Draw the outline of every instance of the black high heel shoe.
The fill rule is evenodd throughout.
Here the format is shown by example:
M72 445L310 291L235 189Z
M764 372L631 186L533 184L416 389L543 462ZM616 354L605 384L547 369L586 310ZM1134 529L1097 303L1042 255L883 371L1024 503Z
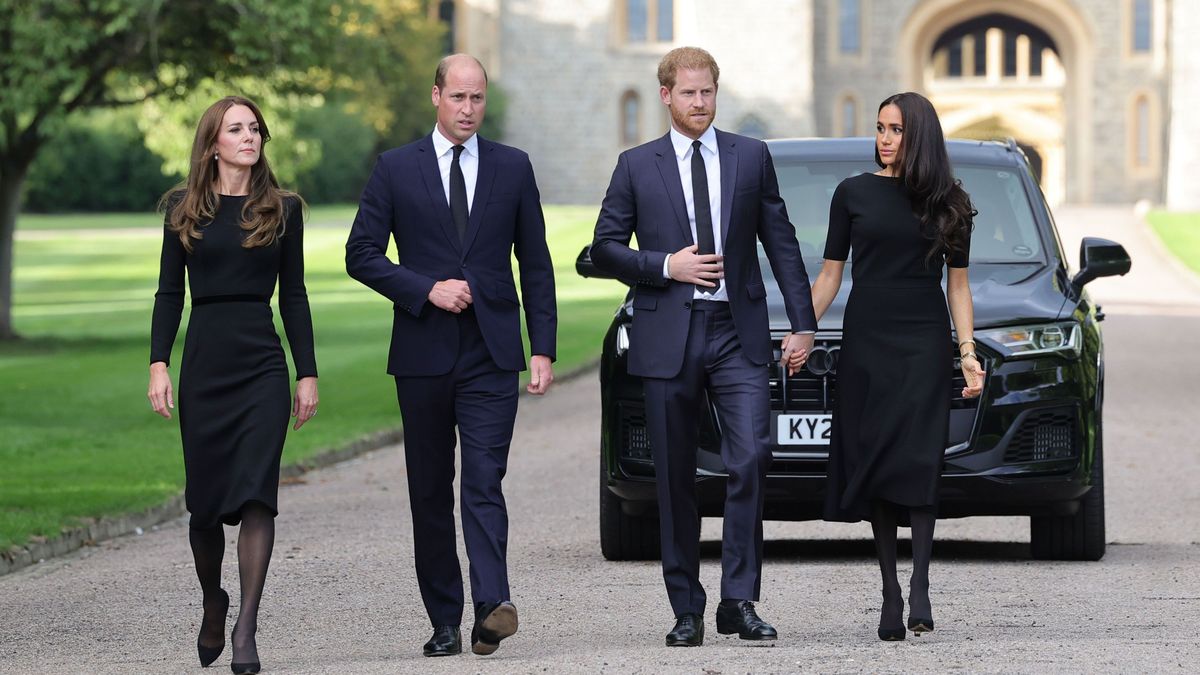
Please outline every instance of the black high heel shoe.
M903 606L903 600L899 599L890 603L885 598L881 611L881 617L878 632L879 639L885 641L901 641L905 639L906 631L901 622ZM893 610L889 611L889 604L899 604L898 610Z
M261 669L261 665L260 661L255 661L251 662L231 662L230 666L231 670L234 675L253 675L259 673ZM233 631L236 634L237 626L236 622Z
M197 642L197 649L198 657L202 667L207 667L213 663L221 654L225 647L224 639L219 647L208 647L202 644L198 635ZM222 637L224 634L224 621L228 612L230 601L228 594L224 589L220 590L223 597L223 609L221 612L222 622L221 631ZM203 635L204 629L204 621L202 620L200 634Z
M910 616L907 623L908 629L912 631L917 635L928 632L934 632L934 622L932 619L915 617Z

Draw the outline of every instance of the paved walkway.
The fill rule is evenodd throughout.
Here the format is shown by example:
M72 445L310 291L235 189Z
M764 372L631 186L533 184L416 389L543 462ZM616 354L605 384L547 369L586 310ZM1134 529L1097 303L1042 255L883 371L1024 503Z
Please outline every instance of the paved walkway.
M1096 236L1116 241L1124 246L1132 259L1131 271L1123 276L1097 279L1087 286L1090 295L1108 312L1200 315L1200 278L1171 255L1148 224L1129 206L1067 206L1058 208L1055 214L1064 249L1073 270L1078 270L1080 240L1086 236Z

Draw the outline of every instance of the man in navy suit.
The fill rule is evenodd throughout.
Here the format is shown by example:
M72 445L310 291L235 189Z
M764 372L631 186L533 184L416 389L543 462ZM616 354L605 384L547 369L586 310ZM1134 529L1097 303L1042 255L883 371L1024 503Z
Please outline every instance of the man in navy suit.
M457 427L461 450L461 510L474 610L472 652L491 655L501 640L517 631L517 611L510 598L506 561L508 518L501 488L517 409L518 373L525 369L518 296L511 263L513 252L518 260L531 353L529 393L543 395L551 384L557 326L554 278L539 195L530 160L524 152L480 138L476 132L485 114L487 75L475 58L461 54L445 57L437 68L432 94L438 122L430 136L381 154L364 192L345 248L348 274L394 302L394 322L387 372L395 377L404 430L404 446L414 530L414 552L419 588L435 633L422 649L426 657L461 653L460 624L464 607L462 578L456 550L453 489ZM390 238L395 240L398 260L393 262L385 256Z
M659 64L660 97L672 114L669 134L620 154L597 223L590 257L597 268L634 284L633 315L628 356L628 372L643 378L647 425L656 471L664 579L677 623L666 637L667 646L697 646L703 642L706 595L699 581L699 519L695 499L697 423L705 395L715 405L722 439L721 456L728 473L723 536L721 600L716 613L717 631L752 640L774 640L777 631L756 614L761 578L763 481L770 464L768 367L772 350L765 289L756 246L761 241L782 294L792 331L783 338L784 363L792 351L810 352L816 327L809 285L794 231L781 198L772 159L764 142L713 129L719 69L711 54L701 49L683 46L668 53ZM628 245L636 234L638 250Z

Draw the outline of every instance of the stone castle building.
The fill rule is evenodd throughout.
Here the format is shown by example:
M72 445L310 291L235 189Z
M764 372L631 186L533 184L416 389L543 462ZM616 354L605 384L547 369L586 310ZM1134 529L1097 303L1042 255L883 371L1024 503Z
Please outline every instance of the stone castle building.
M1016 138L1041 174L1043 189L1053 203L1132 202L1144 199L1174 208L1200 209L1200 149L1187 132L1200 107L1200 0L445 0L440 11L450 25L453 48L478 55L507 99L504 140L530 152L547 202L599 203L619 151L664 134L669 124L655 77L656 63L669 49L682 45L702 46L714 54L721 67L717 127L761 138L872 135L878 102L896 91L916 90L932 99L950 138Z

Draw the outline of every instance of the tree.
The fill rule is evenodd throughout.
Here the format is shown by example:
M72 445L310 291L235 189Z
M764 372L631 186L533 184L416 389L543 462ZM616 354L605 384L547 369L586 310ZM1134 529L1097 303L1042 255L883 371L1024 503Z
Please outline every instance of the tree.
M243 77L272 77L274 87L311 88L309 78L320 72L322 56L336 52L337 41L344 36L339 16L355 3L332 0L294 0L284 3L267 0L0 0L0 161L0 340L16 337L12 322L13 240L22 187L31 164L48 139L62 128L67 117L77 111L139 103L155 97L183 97L204 80Z

